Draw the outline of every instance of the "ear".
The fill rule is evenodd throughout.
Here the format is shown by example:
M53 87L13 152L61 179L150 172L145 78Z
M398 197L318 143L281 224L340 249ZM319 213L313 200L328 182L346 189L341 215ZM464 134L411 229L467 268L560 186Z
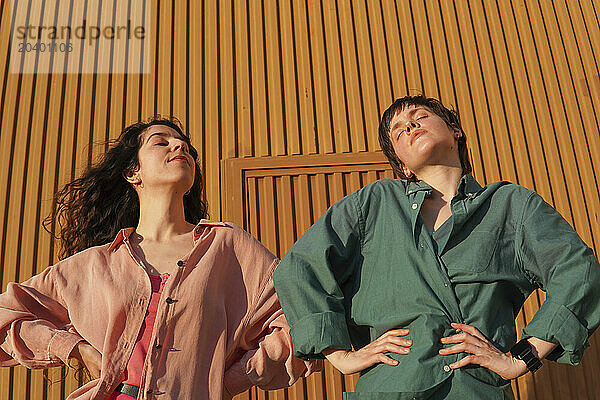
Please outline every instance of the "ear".
M123 173L123 177L131 184L135 186L141 184L142 181L139 173L139 169L137 166L136 168L131 170L125 171Z
M457 127L453 127L453 131L454 137L456 140L460 139L464 134L461 129L460 129Z

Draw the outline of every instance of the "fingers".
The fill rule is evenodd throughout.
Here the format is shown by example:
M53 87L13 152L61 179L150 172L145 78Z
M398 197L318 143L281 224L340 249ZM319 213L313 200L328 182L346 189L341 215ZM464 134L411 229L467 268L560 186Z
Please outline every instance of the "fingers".
M479 364L477 355L469 355L453 363L449 364L450 369L458 369L470 364Z
M400 346L389 343L387 343L379 349L378 353L390 352L402 354L408 354L411 350L407 347Z
M395 366L398 364L398 361L393 359L390 357L380 353L381 354L378 354L376 362L379 362L384 363L388 365Z
M392 343L399 346L409 347L413 344L412 340L408 339L401 338L395 337L393 337L388 340Z
M409 330L404 328L400 328L402 329L394 329L387 331L378 338L382 338L392 336L405 336L409 334Z
M472 326L466 324L456 323L451 323L452 327L458 330L461 330L468 333L473 336L485 341L486 339L484 335L476 328Z
M391 330L383 334L373 342L371 343L371 347L377 352L381 352L388 351L405 354L409 353L409 349L405 349L413 344L412 340L401 337L399 336L405 336L409 333L408 329L397 329ZM398 346L404 346L401 348Z
M446 355L459 353L464 352L474 354L478 354L482 352L482 348L473 344L463 342L456 345L447 348L443 348L439 350L439 354Z

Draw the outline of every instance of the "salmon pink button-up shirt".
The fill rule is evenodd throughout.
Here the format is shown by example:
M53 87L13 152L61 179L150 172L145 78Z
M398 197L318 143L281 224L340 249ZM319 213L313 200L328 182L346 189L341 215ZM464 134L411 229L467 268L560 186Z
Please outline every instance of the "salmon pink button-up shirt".
M291 385L298 377L305 376L321 366L313 362L305 362L293 357L287 325L274 290L272 274L279 260L250 235L234 224L202 220L194 230L194 248L175 265L163 290L141 379L139 399L220 399L242 392L255 384L264 389L273 389ZM24 365L31 368L44 368L65 363L74 346L81 340L87 341L102 353L101 377L79 388L68 397L73 400L107 399L118 383L126 367L142 325L151 296L151 285L146 272L133 251L128 239L134 228L120 230L113 243L88 249L59 262L21 284L9 283L6 292L0 295L0 366Z

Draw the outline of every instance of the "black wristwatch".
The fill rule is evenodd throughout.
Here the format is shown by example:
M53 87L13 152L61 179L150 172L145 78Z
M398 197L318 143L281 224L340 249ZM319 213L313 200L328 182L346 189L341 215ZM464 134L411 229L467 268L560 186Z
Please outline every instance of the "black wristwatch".
M526 339L522 339L511 348L510 351L511 355L516 358L525 362L529 371L533 373L539 369L542 365L541 361L533 354L532 349L530 343Z

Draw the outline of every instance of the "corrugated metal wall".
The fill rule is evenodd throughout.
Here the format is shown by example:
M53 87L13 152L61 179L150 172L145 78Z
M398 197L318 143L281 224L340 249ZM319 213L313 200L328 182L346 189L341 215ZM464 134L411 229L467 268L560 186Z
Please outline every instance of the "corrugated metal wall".
M50 67L40 64L35 75L12 73L9 35L14 26L13 1L0 0L0 150L0 186L3 200L0 204L0 266L3 291L9 281L21 281L56 261L54 244L39 222L50 211L53 192L89 164L104 147L93 144L117 135L122 126L157 113L180 117L200 151L212 219L223 219L221 159L378 151L376 131L379 116L394 98L423 91L459 109L468 138L476 177L483 183L506 179L534 189L559 210L597 254L600 247L599 199L600 123L600 2L591 0L357 0L282 0L246 1L144 0L151 11L150 73L48 73ZM595 336L580 368L561 366L546 367L535 376L536 386L528 375L518 383L520 399L583 399L596 397L600 352ZM44 378L60 379L60 369L43 372L17 368L0 370L0 399L59 399L78 385L74 378L49 386ZM63 6L75 15L88 15L88 20L109 21L116 1L19 0L30 8L32 19L45 17ZM98 59L110 72L122 69L116 62L100 54ZM530 318L536 308L525 309L525 317ZM67 67L80 59L66 59Z

